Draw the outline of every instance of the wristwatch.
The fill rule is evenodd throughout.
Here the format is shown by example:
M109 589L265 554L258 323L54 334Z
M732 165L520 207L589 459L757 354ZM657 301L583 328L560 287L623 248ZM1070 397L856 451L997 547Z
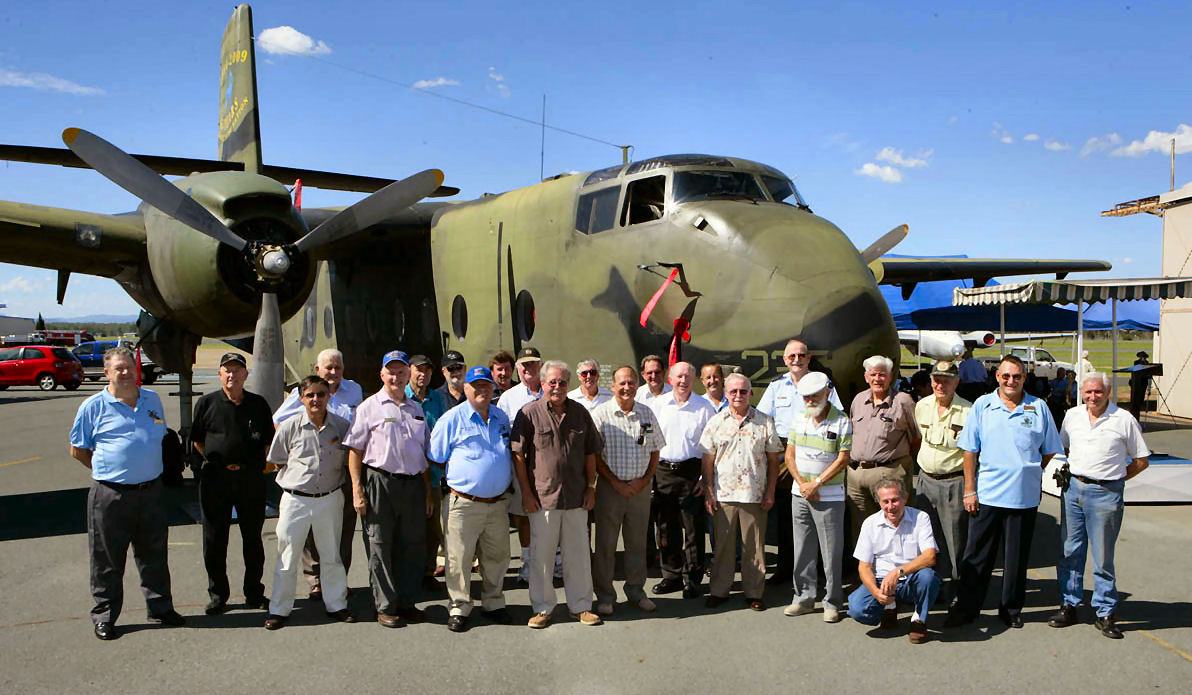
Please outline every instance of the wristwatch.
M597 481L593 480L588 486L589 489L596 489L597 485Z
M897 568L899 578L901 578L905 577L905 570L901 567Z

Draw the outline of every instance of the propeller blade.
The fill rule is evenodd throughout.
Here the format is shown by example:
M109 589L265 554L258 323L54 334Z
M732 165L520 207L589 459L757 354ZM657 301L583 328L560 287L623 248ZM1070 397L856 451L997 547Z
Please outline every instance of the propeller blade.
M297 241L295 245L298 250L304 252L330 243L383 220L395 212L405 208L432 194L442 183L444 176L440 170L430 169L393 183L347 208L314 229Z
M167 215L208 236L240 251L247 243L223 224L204 207L181 190L139 161L105 140L87 131L76 128L69 128L63 131L62 139L67 146L86 163L111 181Z
M275 293L266 292L261 295L261 308L254 334L253 359L253 366L245 385L246 389L265 398L272 410L276 410L284 399L284 349L282 339L282 327L277 296Z
M867 266L892 249L907 236L909 229L908 225L903 224L897 227L888 232L864 250L861 254L863 261Z

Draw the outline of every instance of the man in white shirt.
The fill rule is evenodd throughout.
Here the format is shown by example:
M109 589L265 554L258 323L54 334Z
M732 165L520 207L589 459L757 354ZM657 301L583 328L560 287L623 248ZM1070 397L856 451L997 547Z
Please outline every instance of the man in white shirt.
M1086 554L1091 544L1094 564L1094 578L1092 604L1097 616L1095 625L1107 638L1120 639L1124 636L1115 624L1114 612L1119 601L1115 583L1114 550L1123 515L1124 482L1148 468L1150 452L1143 439L1139 424L1132 414L1119 408L1112 401L1109 374L1092 372L1084 376L1080 389L1085 403L1067 411L1060 432L1061 443L1067 453L1070 478L1068 487L1063 491L1061 513L1061 535L1064 539L1063 556L1056 570L1062 601L1060 610L1048 620L1051 627L1065 627L1078 622L1076 608L1083 599Z
M932 568L935 564L936 548L930 521L926 513L906 506L907 494L901 478L884 478L875 484L874 495L878 498L881 510L864 520L854 553L862 585L848 597L849 616L865 625L879 625L883 629L897 628L897 600L915 603L915 610L910 623L909 640L918 645L927 640L926 623L928 612L940 591L940 581Z
M613 393L605 388L599 386L600 367L597 361L592 359L587 359L578 363L576 369L580 385L567 394L568 398L578 402L591 412L597 407L613 399Z
M705 390L704 396L714 408L717 413L728 407L729 403L725 395L725 376L721 365L716 362L709 362L702 365L700 369L700 380L704 386Z
M673 387L667 382L664 363L661 357L651 354L641 359L640 368L643 384L637 389L636 400L647 405L652 405L652 401L658 397L671 392Z

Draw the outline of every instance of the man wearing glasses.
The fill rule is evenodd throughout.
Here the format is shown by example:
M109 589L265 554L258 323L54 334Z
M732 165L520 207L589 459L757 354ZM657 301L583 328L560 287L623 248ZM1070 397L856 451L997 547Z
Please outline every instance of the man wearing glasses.
M1000 545L1004 553L1003 579L998 617L1008 627L1021 628L1029 554L1041 492L1042 473L1049 460L1062 450L1060 437L1048 407L1042 400L1024 392L1025 367L1019 357L1008 355L1002 358L996 373L999 389L976 399L957 445L964 451L964 508L971 516L968 541L960 568L960 584L957 601L949 611L944 627L956 627L972 621L979 615Z
M769 384L757 406L758 411L773 418L778 437L783 448L787 446L790 426L794 418L803 414L804 402L797 392L798 383L810 370L810 350L805 343L797 339L791 339L784 348L783 359L789 371ZM767 583L775 585L791 583L794 555L791 509L792 479L786 467L782 466L779 471L775 494L775 521L777 525L778 557L774 573ZM832 387L829 393L829 402L840 411L844 411L836 390Z
M600 367L596 360L589 359L578 362L577 369L580 385L567 394L569 398L578 402L590 412L594 411L597 407L613 399L613 393L605 388L599 386Z
M444 354L442 372L446 381L437 390L443 397L448 409L452 408L466 400L466 396L464 392L464 381L466 362L463 355L455 350L449 350Z

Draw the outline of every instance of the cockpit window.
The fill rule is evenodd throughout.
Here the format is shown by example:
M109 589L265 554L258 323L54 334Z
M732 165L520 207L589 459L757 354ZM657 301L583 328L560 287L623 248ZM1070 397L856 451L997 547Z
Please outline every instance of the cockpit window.
M810 211L809 207L803 199L792 182L788 179L770 176L762 175L761 179L774 201L791 205Z
M661 175L639 179L629 182L621 216L621 225L625 226L662 219L665 211L665 187L666 177Z
M741 199L757 201L767 199L753 174L733 171L684 171L674 174L674 202L679 203L711 199Z
M617 177L620 173L624 165L617 165L592 172L586 179L583 185L588 186L608 180Z
M613 186L579 196L575 226L576 230L585 234L593 234L611 229L616 221L617 203L620 191L620 186Z

